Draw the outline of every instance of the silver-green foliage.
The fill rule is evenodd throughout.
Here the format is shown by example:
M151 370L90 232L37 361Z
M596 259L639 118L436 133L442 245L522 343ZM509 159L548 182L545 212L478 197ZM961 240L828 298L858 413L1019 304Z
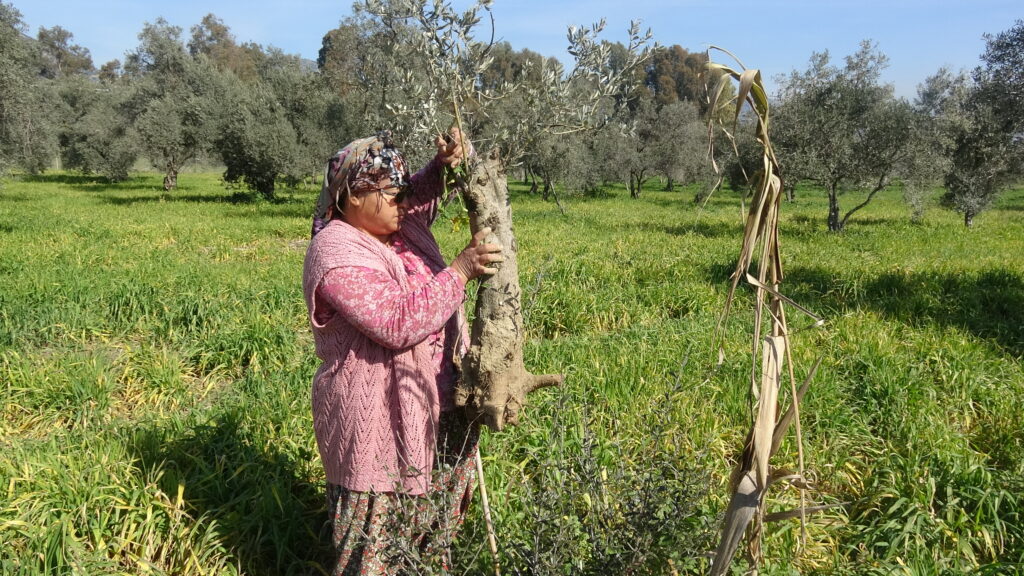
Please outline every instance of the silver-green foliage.
M573 68L567 72L554 60L543 61L539 71L529 70L535 64L529 60L519 82L503 84L497 87L480 83L494 59L488 54L493 45L492 26L480 26L482 19L490 16L490 0L482 0L462 12L456 11L449 2L420 0L367 0L361 8L385 29L405 32L388 57L403 70L396 87L406 92L403 100L387 105L392 121L410 142L427 142L457 122L467 129L481 128L473 137L485 140L484 147L501 150L507 163L519 159L541 132L566 134L590 128L607 120L615 106L623 103L619 96L627 88L626 81L647 56L646 45L650 38L635 21L630 27L627 60L612 67L612 46L597 39L605 25L603 21L591 26L571 26L567 32L568 50L575 60ZM498 113L503 105L516 106L517 114Z
M63 167L67 169L78 169L87 174L99 174L115 182L126 180L139 155L140 143L138 133L132 126L126 104L130 97L130 87L126 82L116 79L96 83L84 77L72 76L59 80L58 91L60 97L62 124L60 135L61 146L60 153Z
M887 57L872 43L864 42L856 53L847 57L842 68L831 65L828 52L814 54L806 71L791 73L780 90L772 131L780 155L786 157L785 174L790 182L809 181L825 189L830 200L827 220L829 231L841 231L852 215L868 204L878 192L898 180L934 180L935 174L924 159L930 149L925 139L927 132L909 103L894 96L892 86L881 83L880 76L887 63ZM840 207L840 196L855 191L861 193L857 204L843 213Z
M57 146L54 118L52 87L49 82L39 76L40 54L37 44L25 35L26 25L22 22L20 12L11 4L0 2L0 174L16 166L33 173L40 172L49 167L56 154Z
M299 58L271 49L261 56L258 68L258 76L251 81L245 81L233 74L225 74L223 82L226 89L218 100L228 104L220 109L219 132L213 140L214 148L226 167L225 180L229 182L241 182L252 191L266 198L274 198L279 180L290 186L315 177L322 168L322 163L346 136L348 124L343 118L353 114L336 95L329 91L323 77L304 68Z
M125 109L143 151L150 161L165 173L164 187L168 190L176 187L178 173L187 163L208 150L218 128L218 113L223 105L224 81L207 58L195 58L187 52L181 38L181 29L159 19L152 23L147 23L139 34L140 44L126 59L125 67L131 88L131 96L125 104Z
M943 144L945 193L942 202L964 215L964 224L970 228L976 215L989 208L1002 192L1024 173L1024 144L1021 139L1021 132L1024 128L1024 83L1021 79L1020 67L1024 62L1024 22L1018 21L1016 26L995 36L987 37L986 51L982 56L984 63L969 78L965 73L953 74L943 69L926 81L919 92L919 100L934 119Z

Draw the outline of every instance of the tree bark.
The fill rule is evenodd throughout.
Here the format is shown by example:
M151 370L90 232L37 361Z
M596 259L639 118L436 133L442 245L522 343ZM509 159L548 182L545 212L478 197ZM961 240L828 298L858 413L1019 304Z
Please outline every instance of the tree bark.
M482 278L478 292L469 350L461 362L461 376L456 395L456 404L467 408L473 416L482 416L484 423L494 430L500 430L507 424L516 424L528 393L540 387L562 384L563 375L534 375L527 371L523 363L523 321L517 259L518 248L513 231L506 175L496 151L487 157L474 163L469 181L464 183L462 191L469 214L471 230L474 234L482 228L490 227L492 232L484 241L501 244L505 260L499 264L497 274Z
M169 191L176 188L177 182L178 171L177 167L168 164L167 169L165 176L163 180L163 186L165 191Z
M842 230L842 223L840 219L840 210L838 200L838 192L834 187L829 190L829 203L828 226L829 231L838 232Z
M849 218L856 212L868 205L875 195L888 185L888 181L885 177L881 177L875 186L867 196L864 201L850 210L845 214L840 222L840 230L845 228L845 225Z
M972 228L974 214L969 211L965 211L964 215L965 219L964 221L965 225L968 229Z

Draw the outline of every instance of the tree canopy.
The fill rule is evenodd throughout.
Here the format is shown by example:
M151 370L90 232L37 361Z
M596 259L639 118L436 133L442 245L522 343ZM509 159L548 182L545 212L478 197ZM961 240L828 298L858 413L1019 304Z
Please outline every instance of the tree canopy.
M421 0L361 0L350 15L324 34L316 64L236 37L226 22L209 13L185 32L160 18L143 26L138 45L123 58L94 67L89 50L77 44L70 30L54 25L30 37L15 6L0 0L0 164L35 173L52 167L59 157L63 167L124 179L139 158L164 171L166 189L174 189L180 170L194 162L223 163L228 180L244 183L271 197L276 184L315 179L326 155L353 138L387 128L393 130L415 164L425 160L423 144L456 121L450 111L457 101L463 126L482 147L495 149L553 192L556 181L573 193L594 191L609 182L623 182L638 196L650 177L664 178L670 186L707 179L703 124L708 115L706 55L675 44L654 47L639 66L629 45L598 39L604 23L571 28L568 35L577 63L569 69L553 58L491 38L472 38L472 29L486 14L486 1L460 14ZM868 42L838 65L825 53L813 54L807 68L785 77L775 100L775 138L790 191L797 180L818 183L830 197L828 228L838 231L885 186L901 184L913 205L916 191L938 182L946 186L945 202L972 219L1021 173L1021 135L1024 131L1024 20L988 37L980 65L969 74L936 74L913 105L898 97L879 78L888 61L880 49ZM732 184L740 186L742 161L729 159ZM423 34L439 17L451 20L439 34ZM446 65L443 83L431 78L431 69ZM268 142L270 126L280 130L274 142ZM631 45L644 35L631 29Z
M832 231L841 231L851 216L869 203L877 193L898 179L928 178L928 171L910 172L910 168L924 166L916 158L927 150L918 119L909 103L894 96L892 86L880 83L880 74L887 64L887 58L874 44L864 41L856 53L847 57L843 67L832 66L828 52L814 54L806 70L792 72L782 85L775 114L774 135L777 152L784 161L785 176L792 181L811 181L824 188L829 198L828 228ZM844 213L840 210L840 195L857 190L863 194L859 203Z
M1012 182L1021 176L1024 159L1024 71L1024 21L1018 21L1014 27L998 34L986 36L986 51L981 55L982 65L976 68L971 76L941 70L926 81L919 94L919 102L935 121L935 127L941 137L945 161L943 182L946 189L942 199L946 205L963 214L965 226L971 227L975 217L989 207Z

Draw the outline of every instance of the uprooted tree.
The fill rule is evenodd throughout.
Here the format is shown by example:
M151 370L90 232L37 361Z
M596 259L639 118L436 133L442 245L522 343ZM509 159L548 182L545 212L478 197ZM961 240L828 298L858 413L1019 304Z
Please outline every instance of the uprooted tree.
M537 83L524 80L537 74L523 74L524 82L495 88L478 81L491 62L489 53L494 41L478 42L473 34L483 15L489 15L490 1L482 0L464 12L456 12L448 2L417 0L368 0L357 8L394 36L392 57L403 64L390 69L407 77L394 84L407 92L386 103L397 131L414 142L425 142L455 126L489 151L469 159L462 168L450 174L449 183L460 190L469 215L472 233L489 226L493 232L485 241L502 244L505 259L497 273L480 281L469 351L462 363L462 376L456 401L482 415L483 421L496 431L515 422L530 390L562 382L562 375L533 375L523 366L523 321L517 259L518 248L513 229L504 167L520 158L532 140L542 133L564 134L588 129L611 115L627 90L625 79L645 59L650 34L641 34L638 24L631 25L628 63L611 69L609 44L596 41L604 22L588 27L571 27L568 32L569 52L576 58L576 66L566 75L558 65L544 64ZM496 113L512 96L527 104L518 115Z

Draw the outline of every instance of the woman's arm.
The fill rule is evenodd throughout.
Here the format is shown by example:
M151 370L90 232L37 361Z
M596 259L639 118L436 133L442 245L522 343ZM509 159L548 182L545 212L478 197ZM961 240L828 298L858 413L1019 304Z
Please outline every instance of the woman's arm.
M444 190L443 179L444 163L436 156L422 169L411 177L409 193L405 201L406 210L404 219L420 220L428 229L437 217Z
M387 348L400 349L414 345L441 328L462 304L465 285L464 277L452 268L447 267L418 289L406 292L386 272L358 266L347 266L329 270L315 292L321 302L338 313L370 339Z
M412 176L409 196L406 202L406 219L411 218L418 220L428 228L432 225L437 216L440 203L445 200L444 171L446 166L457 167L463 160L463 156L472 157L475 153L471 142L462 136L458 128L453 128L450 134L446 137L439 136L435 141L437 152L434 158L422 169ZM463 149L464 145L468 153Z

